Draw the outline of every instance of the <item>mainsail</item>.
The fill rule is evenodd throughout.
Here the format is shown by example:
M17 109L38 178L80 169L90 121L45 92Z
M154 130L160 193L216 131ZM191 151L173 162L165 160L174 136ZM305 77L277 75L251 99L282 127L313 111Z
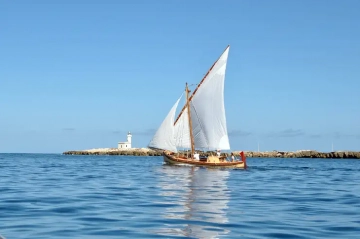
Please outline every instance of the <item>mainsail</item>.
M189 100L192 128L195 148L215 150L215 149L230 150L230 145L227 130L224 101L224 88L225 74L229 49L229 45L213 66L191 95ZM175 112L180 100L181 96L174 105L161 125L155 134L149 145L150 148L169 150L176 153L178 148L191 148L190 130L188 118L188 109L185 105L174 124Z
M156 132L149 144L148 147L151 148L167 150L174 152L177 152L177 150L175 142L175 132L174 121L176 109L180 100L182 96L182 94L180 97L173 106L168 114Z
M196 148L213 149L211 150L218 149L228 150L230 147L227 130L224 101L224 88L225 74L228 56L229 48L228 46L216 63L213 66L207 75L199 85L190 98L190 109L192 121L194 142ZM187 119L186 107L176 122L175 127L179 127L178 124L183 124ZM184 135L188 134L189 129L184 128L188 131L183 133Z

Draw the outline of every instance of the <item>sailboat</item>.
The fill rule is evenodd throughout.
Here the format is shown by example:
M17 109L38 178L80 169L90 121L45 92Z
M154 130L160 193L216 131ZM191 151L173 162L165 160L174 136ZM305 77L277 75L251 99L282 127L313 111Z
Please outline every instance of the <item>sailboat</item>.
M163 150L163 157L166 164L186 165L208 167L243 168L247 168L246 159L242 151L240 155L242 160L227 161L225 156L221 156L214 151L226 150L230 150L230 145L227 130L224 100L224 88L225 74L229 50L230 46L227 46L223 53L214 63L192 93L192 95L187 82L184 91L175 103L152 138L148 146L150 148L159 150ZM185 93L185 104L175 120L175 113L180 101ZM206 151L211 152L205 157L200 157L199 151L203 152ZM180 153L178 149L190 149L190 153Z

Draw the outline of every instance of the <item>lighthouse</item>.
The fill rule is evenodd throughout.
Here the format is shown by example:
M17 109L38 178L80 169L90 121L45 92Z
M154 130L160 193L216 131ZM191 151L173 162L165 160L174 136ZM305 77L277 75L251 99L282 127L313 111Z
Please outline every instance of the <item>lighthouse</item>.
M132 136L130 132L130 130L127 135L127 141L130 146L129 146L131 149L131 140Z
M131 149L131 140L132 136L130 132L130 130L127 135L127 141L125 142L118 142L118 149Z

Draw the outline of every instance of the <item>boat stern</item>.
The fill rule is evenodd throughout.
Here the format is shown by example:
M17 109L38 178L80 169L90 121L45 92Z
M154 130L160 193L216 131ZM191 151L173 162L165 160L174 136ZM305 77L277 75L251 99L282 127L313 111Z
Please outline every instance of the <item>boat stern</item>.
M243 168L247 169L245 168L247 168L246 157L243 151L241 151L240 154L241 159L244 164Z

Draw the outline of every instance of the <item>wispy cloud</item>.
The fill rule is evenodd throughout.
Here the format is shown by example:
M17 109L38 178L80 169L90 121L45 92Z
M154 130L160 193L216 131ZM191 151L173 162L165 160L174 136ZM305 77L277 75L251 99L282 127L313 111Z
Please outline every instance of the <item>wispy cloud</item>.
M290 128L282 130L278 131L275 131L267 133L256 133L248 131L238 130L236 129L228 131L228 135L232 137L243 137L256 136L260 137L279 138L284 138L305 137L314 139L319 138L353 138L360 139L360 133L351 133L353 134L337 132L319 133L316 132L308 133L301 129L294 129ZM156 133L156 129L150 128L148 129L131 131L132 135L143 136L152 136ZM123 135L127 134L128 130L113 130L112 133L115 134ZM74 131L74 128L64 128L63 131Z
M135 131L130 131L132 135L145 136L154 135L156 131L155 129L147 129L143 130ZM128 131L124 130L115 130L111 132L114 134L127 134Z
M287 132L283 131L282 133L289 134L287 135L292 135L293 137L298 136L305 136L311 138L333 138L337 139L344 138L353 138L360 139L360 133L351 133L337 132L319 133L306 134L304 131L300 130L287 130Z
M228 136L239 137L244 137L252 135L252 133L247 131L237 130L230 130L228 134L230 135Z
M337 138L355 138L359 139L360 137L360 133L345 133L339 132L335 132L331 134L332 137Z
M321 138L325 135L319 134L309 134L308 136L311 138Z
M61 130L66 131L75 131L75 128L64 128Z
M293 137L304 136L305 134L305 132L303 130L299 129L285 129L277 132L273 132L266 135L269 137Z
M157 129L148 129L144 130L136 131L132 132L132 134L137 135L147 136L151 136L155 134L156 130Z

